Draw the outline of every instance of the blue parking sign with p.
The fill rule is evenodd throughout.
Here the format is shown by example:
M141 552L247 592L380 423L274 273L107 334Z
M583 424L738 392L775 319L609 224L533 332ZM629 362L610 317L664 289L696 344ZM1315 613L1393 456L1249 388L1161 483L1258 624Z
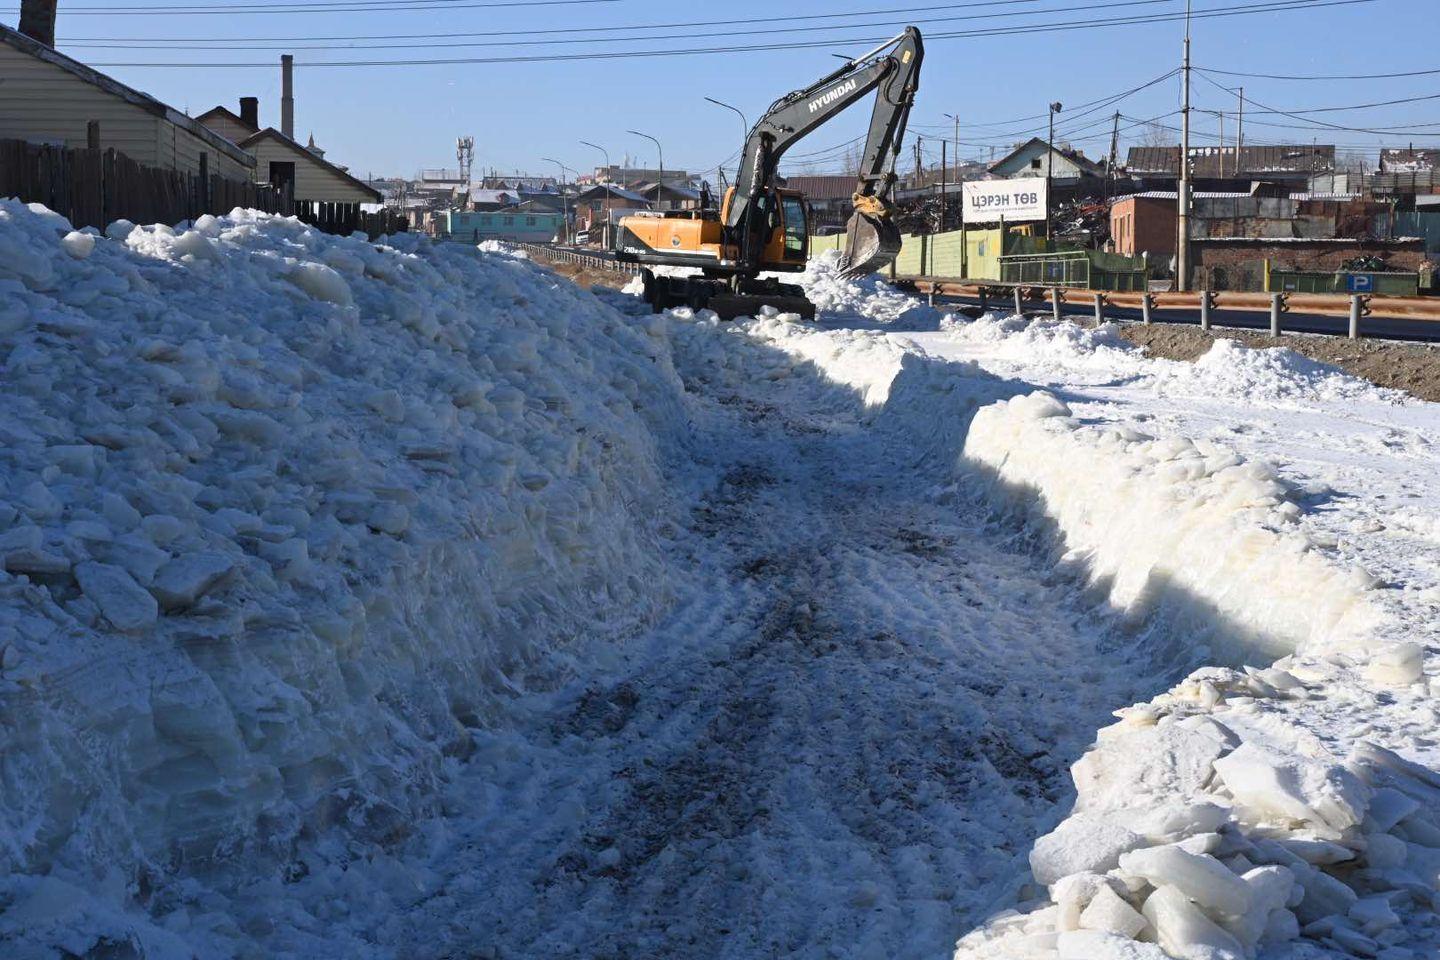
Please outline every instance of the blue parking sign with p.
M1363 274L1352 274L1347 276L1346 283L1347 291L1353 293L1364 293L1372 291L1374 279L1371 275Z

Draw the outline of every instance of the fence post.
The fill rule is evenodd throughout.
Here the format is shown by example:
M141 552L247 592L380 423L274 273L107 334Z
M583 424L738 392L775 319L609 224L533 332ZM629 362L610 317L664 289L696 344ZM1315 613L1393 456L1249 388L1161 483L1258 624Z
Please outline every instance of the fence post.
M1018 316L1023 316L1022 299L1022 292L1020 286L1016 285L1013 289L1015 313Z
M1278 338L1281 334L1281 326L1280 317L1285 308L1285 295L1281 293L1272 293L1271 298L1270 321L1270 335Z
M1151 293L1147 291L1142 297L1142 323L1147 326L1152 324L1152 313L1154 301Z
M200 179L199 198L199 214L203 215L211 212L210 192L209 160L207 151L201 151L199 155L199 175Z
M1200 292L1200 322L1201 330L1208 332L1211 328L1211 307L1213 302L1211 292L1207 289Z
M1104 323L1104 310L1105 298L1103 293L1098 291L1093 294L1094 304L1094 316L1096 324L1099 325Z
M87 148L93 150L98 150L100 147L100 126L99 121L95 120L87 121Z
M980 308L982 312L988 310L988 302L986 288L982 285L979 289L979 294Z
M936 290L936 284L932 282L929 287L928 296L928 304L931 308L935 306Z
M1367 315L1369 311L1369 298L1359 294L1351 295L1348 337L1353 340L1360 338L1360 323L1362 316Z
M1061 297L1060 288L1053 286L1051 290L1053 319L1058 322L1062 319Z

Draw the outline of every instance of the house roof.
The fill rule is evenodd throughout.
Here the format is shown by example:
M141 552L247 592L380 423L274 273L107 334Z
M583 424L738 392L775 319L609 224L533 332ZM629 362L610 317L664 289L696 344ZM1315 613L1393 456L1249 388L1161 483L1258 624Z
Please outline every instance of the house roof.
M259 128L248 123L242 118L224 106L218 105L197 116L195 120L204 125L207 120L219 116L223 116L242 128L258 133Z
M594 199L596 195L603 195L638 203L644 203L649 202L646 198L635 192L618 187L611 184L598 184L589 188L577 195L576 200L580 201Z
M241 147L248 147L264 139L271 139L290 147L313 163L343 179L353 186L371 195L375 203L381 203L383 198L380 192L324 158L318 156L296 141L273 128L266 128L248 137L241 143Z
M1050 150L1072 162L1083 171L1099 175L1102 171L1101 166L1087 157L1080 150L1057 147L1050 145ZM1043 138L1034 137L1021 144L1004 157L994 163L990 164L988 168L992 172L1004 166L1012 159L1037 145L1043 148L1047 145Z
M785 177L785 188L801 191L807 199L816 200L850 200L856 191L857 176L842 174L830 175L808 175Z
M515 191L472 188L469 194L470 201L474 203L511 204L519 201L519 193Z
M640 185L635 189L641 194L647 196L654 194L658 196L658 190L663 186L663 190L670 194L690 200L700 200L700 191L670 182L666 182L662 185L652 182Z
M1388 148L1380 150L1381 169L1385 172L1417 172L1440 168L1440 149L1418 148Z
M254 158L238 146L191 118L145 93L138 91L11 28L0 25L0 42L59 68L107 93L157 116L197 137L209 145L247 167L254 166Z
M1308 174L1334 171L1335 149L1334 145L1258 145L1241 147L1238 171L1234 148L1191 148L1192 175L1203 178L1218 178L1226 176L1251 177L1267 173ZM1161 147L1131 147L1128 153L1127 168L1131 175L1165 175L1178 176L1180 149L1177 145Z

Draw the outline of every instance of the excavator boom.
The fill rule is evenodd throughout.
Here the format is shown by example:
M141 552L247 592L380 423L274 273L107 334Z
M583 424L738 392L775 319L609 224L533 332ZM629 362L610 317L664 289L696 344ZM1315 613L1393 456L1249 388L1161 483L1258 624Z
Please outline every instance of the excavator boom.
M741 257L747 265L757 266L763 228L755 215L757 203L773 187L780 160L791 147L873 91L877 92L854 195L855 214L849 220L843 270L852 275L867 273L891 263L899 251L899 233L892 219L895 166L916 92L924 53L920 31L910 26L903 33L848 63L815 83L777 100L749 133L736 177L735 198L727 212L727 225L741 238Z

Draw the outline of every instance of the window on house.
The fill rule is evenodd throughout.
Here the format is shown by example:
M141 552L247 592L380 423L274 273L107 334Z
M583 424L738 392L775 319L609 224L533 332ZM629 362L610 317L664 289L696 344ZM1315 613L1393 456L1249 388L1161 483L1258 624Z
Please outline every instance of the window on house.
M506 216L502 218L502 225L507 226L512 226L514 223L514 216Z
M1042 162L1041 158L1037 157L1031 160L1031 168L1037 170L1042 168Z

